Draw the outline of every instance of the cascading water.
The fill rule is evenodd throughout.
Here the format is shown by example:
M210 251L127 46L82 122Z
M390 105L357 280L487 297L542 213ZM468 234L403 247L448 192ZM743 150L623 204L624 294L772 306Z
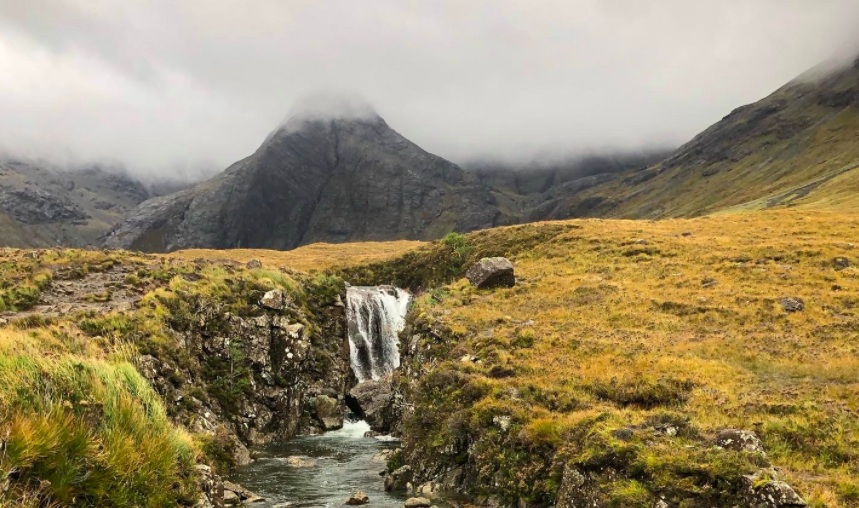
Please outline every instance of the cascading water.
M351 367L358 381L377 380L399 367L400 362L398 333L403 329L410 298L409 292L392 286L348 286L347 291L347 317Z

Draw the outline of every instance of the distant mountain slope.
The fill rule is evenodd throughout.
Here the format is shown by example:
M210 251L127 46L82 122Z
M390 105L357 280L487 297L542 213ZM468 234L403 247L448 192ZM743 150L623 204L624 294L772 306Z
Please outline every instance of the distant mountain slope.
M453 163L428 153L390 128L381 117L370 111L359 115L295 116L271 135L253 155L236 163L214 178L185 191L146 202L105 237L105 246L150 251L171 251L190 247L229 248L237 247L287 249L314 242L437 238L453 230L467 231L516 221L498 210L491 189Z
M6 158L0 160L0 246L22 247L71 246L83 246L91 244L124 214L149 197L149 192L142 184L120 173L107 171L95 166L74 171L60 171L45 165Z
M645 217L677 217L701 215L721 211L804 205L859 208L859 77L859 60L854 64L819 78L813 78L811 73L796 79L757 103L740 107L684 145L662 163L638 170L625 172L597 186L586 189L558 190L533 209L528 218L561 218L573 216Z

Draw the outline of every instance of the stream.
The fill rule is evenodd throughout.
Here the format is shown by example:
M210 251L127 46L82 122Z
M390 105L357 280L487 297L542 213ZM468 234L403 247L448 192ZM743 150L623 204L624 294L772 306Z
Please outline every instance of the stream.
M359 490L367 494L372 507L401 508L406 498L405 493L386 493L383 487L383 477L379 474L386 468L386 460L374 460L373 456L380 452L396 448L398 443L384 437L370 438L363 435L371 429L367 423L347 416L342 429L315 436L302 436L255 450L261 456L253 463L238 469L232 480L266 499L265 503L258 503L253 506L282 507L326 507L343 506L347 498ZM346 303L351 367L359 383L382 378L400 366L398 333L403 329L411 297L407 291L391 286L348 286ZM287 459L296 457L314 464L306 467L290 464Z
M373 455L385 450L397 448L397 442L383 438L365 438L364 433L370 429L366 422L346 419L342 429L315 436L304 436L258 449L265 458L260 458L253 463L238 469L231 479L266 499L265 503L256 503L252 506L267 507L287 506L296 507L328 507L343 506L346 499L356 491L361 490L369 496L371 506L401 508L406 498L405 493L388 493L383 490L383 477L378 473L385 469L385 460L373 460ZM296 456L315 463L313 467L295 467L287 464L286 458Z

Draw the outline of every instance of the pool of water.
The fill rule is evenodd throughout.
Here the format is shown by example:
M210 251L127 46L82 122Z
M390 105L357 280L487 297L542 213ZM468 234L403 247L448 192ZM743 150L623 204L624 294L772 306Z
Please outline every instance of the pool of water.
M356 491L361 490L370 497L369 506L401 508L406 497L402 494L384 492L383 478L379 473L385 469L385 462L371 458L383 450L397 448L397 442L383 438L365 438L364 433L370 429L366 422L347 419L343 428L317 436L297 437L282 443L270 445L258 450L266 458L259 458L254 463L240 468L230 479L267 499L265 503L253 504L260 507L290 506L299 507L326 507L343 506L346 499ZM316 465L310 467L294 467L287 464L287 457L299 457Z

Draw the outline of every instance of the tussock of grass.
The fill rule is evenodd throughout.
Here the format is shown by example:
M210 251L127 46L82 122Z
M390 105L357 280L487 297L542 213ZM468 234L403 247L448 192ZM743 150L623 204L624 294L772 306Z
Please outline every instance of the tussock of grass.
M168 421L159 398L131 364L67 353L46 354L39 343L14 332L2 332L0 354L0 433L3 437L0 471L9 488L0 494L0 501L11 502L29 498L32 505L148 506L155 507L191 503L196 496L193 471L195 452L189 437L174 428Z

